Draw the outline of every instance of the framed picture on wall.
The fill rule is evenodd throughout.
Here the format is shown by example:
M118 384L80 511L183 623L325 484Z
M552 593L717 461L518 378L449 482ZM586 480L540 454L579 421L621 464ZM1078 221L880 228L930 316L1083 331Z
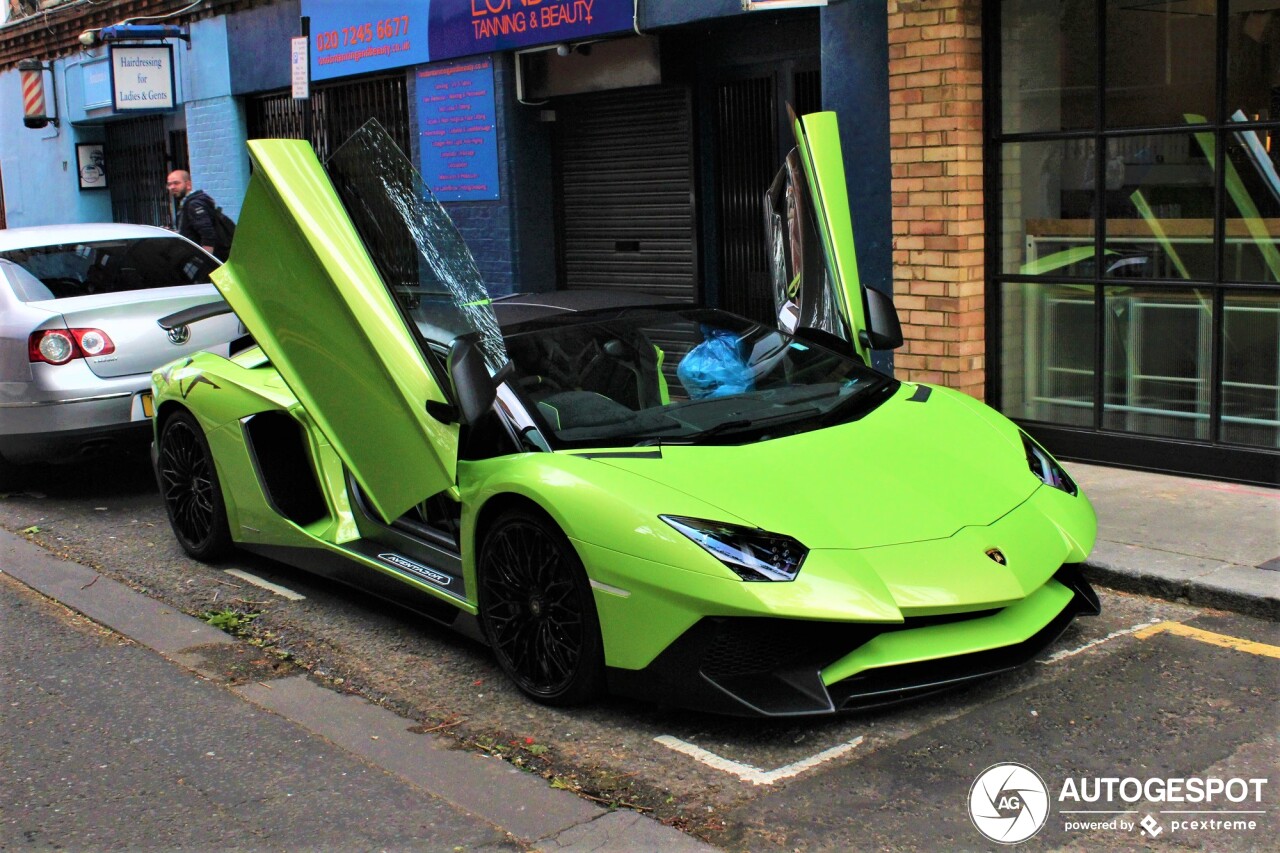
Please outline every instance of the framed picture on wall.
M104 145L100 143L77 143L76 148L77 170L80 190L106 189L108 185L107 175L105 167Z

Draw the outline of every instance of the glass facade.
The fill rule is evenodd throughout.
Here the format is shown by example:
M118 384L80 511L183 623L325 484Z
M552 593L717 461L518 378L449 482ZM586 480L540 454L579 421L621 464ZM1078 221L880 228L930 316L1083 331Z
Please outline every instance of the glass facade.
M995 129L987 156L997 196L988 199L989 237L993 250L993 354L996 402L1006 414L1027 422L1131 439L1186 441L1215 448L1270 452L1280 449L1280 0L1002 0L988 13L999 55L987 59L1001 86L988 92Z

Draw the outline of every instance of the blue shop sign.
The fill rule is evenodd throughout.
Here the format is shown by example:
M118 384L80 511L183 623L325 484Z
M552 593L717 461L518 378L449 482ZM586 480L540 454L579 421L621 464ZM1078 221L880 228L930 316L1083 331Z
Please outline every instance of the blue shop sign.
M330 0L303 0L300 11L311 19L312 80L322 80L461 57L585 39L628 31L633 27L633 0L426 0L367 0L360 4L337 3Z
M420 148L420 173L436 197L443 202L496 200L500 197L495 116L494 78L491 60L484 58L446 63L436 63L418 70L416 75L418 106L417 111Z

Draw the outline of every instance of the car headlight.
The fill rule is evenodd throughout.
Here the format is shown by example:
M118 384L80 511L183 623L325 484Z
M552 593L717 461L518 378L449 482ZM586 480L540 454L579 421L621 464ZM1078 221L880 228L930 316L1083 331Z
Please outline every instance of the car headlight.
M1056 460L1040 447L1024 432L1022 436L1027 462L1032 473L1043 483L1063 491L1074 496L1078 493L1078 487Z
M790 581L795 579L808 552L807 548L793 538L756 529L712 521L685 517L662 515L661 519L704 549L745 581Z

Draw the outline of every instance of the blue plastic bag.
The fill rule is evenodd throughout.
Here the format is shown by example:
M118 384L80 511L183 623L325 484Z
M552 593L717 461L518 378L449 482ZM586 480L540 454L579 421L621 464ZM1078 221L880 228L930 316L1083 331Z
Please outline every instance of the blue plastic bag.
M741 353L741 340L738 335L726 330L702 326L704 341L692 349L681 361L677 368L678 377L691 398L698 399L742 393L752 390L754 386L754 375Z

